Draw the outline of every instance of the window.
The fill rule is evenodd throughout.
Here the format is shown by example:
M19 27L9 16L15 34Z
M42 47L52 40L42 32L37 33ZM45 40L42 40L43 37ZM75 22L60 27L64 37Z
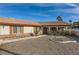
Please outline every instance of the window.
M3 31L6 26L7 25L5 25L1 26L3 27Z
M13 33L17 33L17 26L13 26Z
M22 33L22 26L13 26L13 33Z
M22 26L17 26L17 31L18 33L22 33Z

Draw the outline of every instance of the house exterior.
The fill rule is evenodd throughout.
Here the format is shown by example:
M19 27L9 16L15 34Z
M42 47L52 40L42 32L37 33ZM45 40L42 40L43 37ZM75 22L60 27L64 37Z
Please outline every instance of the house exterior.
M57 21L53 22L43 22L39 23L43 26L43 33L45 34L49 31L60 31L69 29L70 25L69 23L62 21Z
M0 18L0 35L8 35L19 34L40 34L38 35L43 34L45 34L49 31L59 30L64 29L65 30L69 28L70 24L67 23L62 21L48 22L38 22L40 23L36 22L29 21L27 20L28 21L23 20L19 20L7 18ZM37 32L38 32L39 33L37 33Z
M79 28L79 22L74 22L73 24L73 28Z
M36 28L40 29L39 28L41 25L38 23L30 21L26 21L13 19L5 18L0 18L0 35L7 35L16 34L20 34L27 33L28 34L33 33L34 35L34 31L36 30Z

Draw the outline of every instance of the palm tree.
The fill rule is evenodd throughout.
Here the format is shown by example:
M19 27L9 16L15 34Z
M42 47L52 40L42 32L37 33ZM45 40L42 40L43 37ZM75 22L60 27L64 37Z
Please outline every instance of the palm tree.
M57 18L57 21L63 21L62 17L61 16L57 16L56 20Z

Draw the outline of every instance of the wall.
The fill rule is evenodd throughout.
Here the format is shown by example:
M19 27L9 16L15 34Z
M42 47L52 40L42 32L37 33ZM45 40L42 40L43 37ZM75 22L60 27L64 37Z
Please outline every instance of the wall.
M0 25L0 35L9 35L10 33L10 27L6 25Z
M18 34L23 33L23 26L10 26L10 28L11 32L9 33L14 34Z
M41 27L37 27L38 29L37 28L38 32L39 36L41 34L43 34L43 28Z
M0 25L0 35L9 35L10 33L10 26L6 25ZM23 33L35 33L34 30L35 32L35 27L32 27L27 26L23 27ZM38 35L39 34L42 34L42 29L39 27L37 27L39 31Z
M72 34L73 34L77 36L79 36L79 30L72 30Z
M34 27L24 27L24 33L34 33Z
M34 29L34 33L38 35L43 34L42 31L43 33L42 27L35 27Z

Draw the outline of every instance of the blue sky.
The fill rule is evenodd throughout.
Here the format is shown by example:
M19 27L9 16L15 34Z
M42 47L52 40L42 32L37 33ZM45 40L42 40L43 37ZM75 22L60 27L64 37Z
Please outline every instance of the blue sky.
M72 20L74 22L75 21L79 21L79 4L75 3L77 4L73 3L27 3L23 4L25 3L22 4L18 3L20 4L16 3L18 4L12 4L8 3L10 4L0 4L0 17L9 18L16 18L17 19L30 20L38 22L36 21L40 22L49 21L55 21L57 16L62 16L63 20L67 22L70 20Z

